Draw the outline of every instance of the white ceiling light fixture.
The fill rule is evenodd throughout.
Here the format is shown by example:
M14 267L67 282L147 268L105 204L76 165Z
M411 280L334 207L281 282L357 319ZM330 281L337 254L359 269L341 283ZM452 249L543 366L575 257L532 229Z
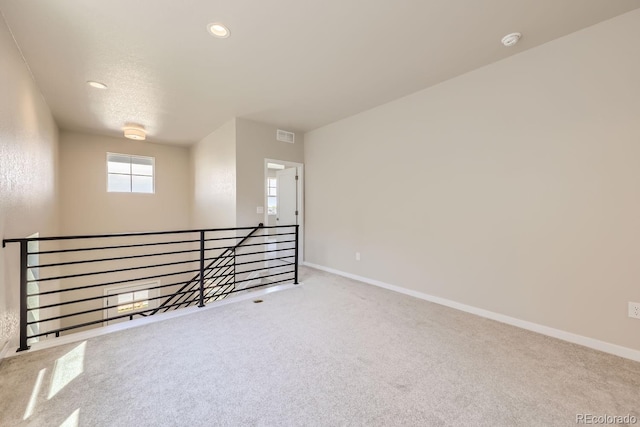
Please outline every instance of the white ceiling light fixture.
M207 29L210 34L215 37L220 38L227 38L230 36L230 32L228 28L224 25L220 23L211 23L207 25Z
M146 133L143 127L139 126L128 126L124 128L124 136L129 139L142 141L141 140L146 140Z
M505 35L502 39L501 42L505 47L509 47L513 46L518 43L523 34L516 32Z
M86 83L90 86L97 89L107 89L107 85L103 83L95 81L87 81Z

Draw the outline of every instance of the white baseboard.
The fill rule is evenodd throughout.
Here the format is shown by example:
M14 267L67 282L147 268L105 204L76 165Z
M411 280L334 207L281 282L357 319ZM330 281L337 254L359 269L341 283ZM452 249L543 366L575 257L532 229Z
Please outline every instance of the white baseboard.
M447 299L404 288L379 281L304 261L303 265L390 290L448 307L524 329L586 347L632 360L640 362L640 351L576 334L542 325L471 306Z

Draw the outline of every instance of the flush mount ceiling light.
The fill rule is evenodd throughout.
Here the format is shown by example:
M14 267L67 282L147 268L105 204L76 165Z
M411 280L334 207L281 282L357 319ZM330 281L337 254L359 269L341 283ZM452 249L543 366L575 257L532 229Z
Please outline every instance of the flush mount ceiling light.
M510 47L518 43L523 34L516 32L507 35L503 37L501 41L504 46L509 47Z
M97 89L107 89L107 85L103 83L95 81L87 81L86 83L90 86Z
M124 128L124 136L129 139L136 140L145 140L146 138L146 133L143 127L137 127L129 126Z
M207 29L210 34L215 37L220 38L225 38L229 37L230 33L229 29L224 25L220 23L211 23L207 25Z

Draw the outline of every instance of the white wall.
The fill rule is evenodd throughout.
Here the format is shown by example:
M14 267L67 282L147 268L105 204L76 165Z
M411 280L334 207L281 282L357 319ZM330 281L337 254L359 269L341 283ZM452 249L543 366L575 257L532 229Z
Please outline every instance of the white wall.
M23 238L35 233L56 234L57 214L57 168L58 132L49 109L34 82L4 22L0 19L0 234L3 238ZM17 244L11 244L0 250L0 352L7 340L16 338L19 314L19 253Z
M258 214L256 208L265 204L264 158L269 158L302 163L304 158L303 136L296 133L296 144L291 144L277 141L275 136L277 127L244 119L237 118L224 125L196 144L191 149L192 181L193 193L191 226L197 228L250 227L264 221L264 214Z
M266 210L265 199L264 159L267 158L300 163L304 161L304 136L296 132L294 144L277 141L276 136L277 127L244 119L237 119L237 151L236 155L237 163L237 227L245 227L254 226L264 221L264 213L257 214L257 207L262 206Z
M183 230L189 228L191 202L190 197L190 157L188 148L158 144L146 141L140 141L70 132L62 132L60 136L60 147L61 233L67 235ZM106 152L155 157L155 194L107 192ZM61 281L59 287L70 288L92 284L123 280L140 283L139 277L189 269L189 264L176 267L158 268L151 270L106 274L83 280L69 279ZM68 292L61 295L63 301L102 296L104 289L100 287L79 291ZM61 320L61 327L102 319L102 310ZM143 265L139 260L122 260L100 263L100 269L108 270ZM64 267L60 273L64 275L86 272L89 267L83 264ZM194 256L188 255L175 255L170 257L154 257L153 262L158 263L187 260ZM192 278L192 274L165 277L160 279L162 285ZM137 238L130 241L116 240L110 243L98 242L93 244L110 245L140 243L141 239ZM80 308L78 304L62 306L61 315L77 312ZM82 309L100 309L104 303L101 299L83 305ZM122 253L109 252L106 256L138 255L142 252L122 250ZM147 254L168 249L162 246L144 249ZM71 254L64 261L77 260L77 254ZM191 247L172 246L170 250L183 250ZM167 293L171 288L161 289L161 294ZM74 328L71 333L83 330Z
M196 144L191 147L192 188L193 192L191 224L192 228L216 228L235 227L236 222L236 126L235 119L228 122Z
M323 128L305 135L306 195L306 259L310 262L640 351L640 320L627 318L627 301L640 301L640 58L640 11L635 11ZM360 263L354 260L356 250L363 254Z
M183 147L164 145L126 139L67 132L62 132L60 138L61 222L61 232L68 235L83 234L181 230L189 228L190 196L189 150ZM155 194L117 193L107 193L106 152L155 157Z

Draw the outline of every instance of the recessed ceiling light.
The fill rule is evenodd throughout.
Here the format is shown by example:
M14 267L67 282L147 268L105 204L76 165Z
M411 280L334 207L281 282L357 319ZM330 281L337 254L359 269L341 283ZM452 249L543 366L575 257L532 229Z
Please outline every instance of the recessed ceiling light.
M514 45L519 41L523 34L516 32L515 33L511 33L503 37L501 41L504 46L509 47L510 47Z
M87 81L87 84L90 86L94 88L101 89L107 89L107 85L103 83L95 81Z
M229 29L224 25L220 23L210 23L212 24L208 24L207 28L210 34L218 38L225 38L229 37L230 33Z
M145 140L146 138L146 133L143 127L125 127L124 130L124 136L129 139L136 140Z

